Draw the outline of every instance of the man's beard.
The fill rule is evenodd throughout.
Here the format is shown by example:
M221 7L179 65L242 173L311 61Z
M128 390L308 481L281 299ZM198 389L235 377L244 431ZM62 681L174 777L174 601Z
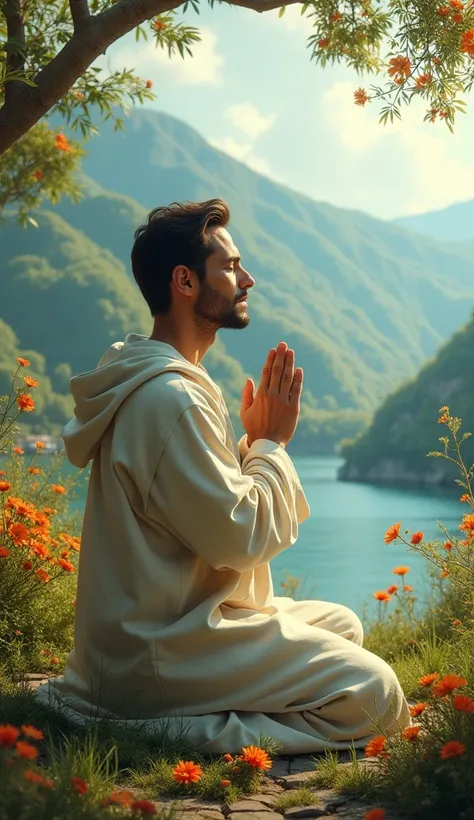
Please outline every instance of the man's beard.
M205 322L209 325L215 328L236 329L243 329L249 324L250 318L246 310L239 304L237 300L242 298L246 293L241 293L231 301L209 285L204 280L201 284L200 291L194 309L200 323Z

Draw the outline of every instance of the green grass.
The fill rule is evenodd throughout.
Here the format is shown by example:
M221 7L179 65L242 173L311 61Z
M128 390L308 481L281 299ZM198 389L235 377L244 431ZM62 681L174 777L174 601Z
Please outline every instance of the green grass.
M302 807L319 803L319 799L317 795L308 788L301 788L299 789L293 789L279 796L273 807L273 811L284 814L283 813L287 810L294 807Z

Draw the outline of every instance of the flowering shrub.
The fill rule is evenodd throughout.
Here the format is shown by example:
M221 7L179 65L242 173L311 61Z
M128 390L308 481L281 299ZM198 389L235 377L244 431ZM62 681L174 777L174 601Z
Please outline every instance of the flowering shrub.
M0 400L0 451L7 455L7 462L2 460L0 474L0 661L10 671L24 671L32 663L34 670L54 668L60 661L60 655L71 645L74 610L76 563L81 540L67 531L67 497L72 485L59 483L55 480L59 464L50 461L48 470L42 466L40 457L44 445L38 440L34 457L26 461L22 449L12 446L16 420L24 413L32 413L36 407L32 393L39 383L33 378L23 374L30 362L20 357L9 396Z

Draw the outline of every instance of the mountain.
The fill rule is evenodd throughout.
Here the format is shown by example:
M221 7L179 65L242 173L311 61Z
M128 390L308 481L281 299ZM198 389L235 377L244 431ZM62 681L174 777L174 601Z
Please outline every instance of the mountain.
M417 377L388 397L376 413L373 422L365 434L342 450L346 460L339 474L339 479L374 482L387 481L430 484L451 482L457 473L455 468L444 459L426 457L428 452L444 449L437 439L445 435L446 429L438 424L438 409L448 405L452 414L462 419L464 431L474 433L474 391L472 387L472 374L474 370L474 313L473 318L442 347L435 359L424 366ZM463 446L467 468L474 462L474 438L469 438Z
M474 199L465 202L457 203L444 209L413 216L405 217L394 221L396 225L426 236L434 238L439 241L453 242L462 242L474 239Z
M219 195L229 202L232 214L231 233L257 283L250 296L251 324L245 332L223 331L204 363L222 386L236 419L243 381L247 372L257 378L268 348L283 338L296 349L298 363L305 368L304 408L295 446L303 453L329 451L343 438L356 436L381 400L405 379L416 374L421 364L468 318L474 294L474 262L469 255L368 216L319 203L275 183L211 147L193 130L175 118L142 109L129 116L126 133L116 133L106 122L99 137L92 138L84 164L85 196L77 206L63 201L53 210L50 205L36 216L40 228L19 229L11 216L0 230L0 314L23 349L33 349L43 356L43 372L62 401L67 399L67 366L73 373L93 367L107 345L131 331L149 332L150 318L130 273L129 257L134 231L152 207L181 199L201 200ZM53 424L51 413L39 420Z

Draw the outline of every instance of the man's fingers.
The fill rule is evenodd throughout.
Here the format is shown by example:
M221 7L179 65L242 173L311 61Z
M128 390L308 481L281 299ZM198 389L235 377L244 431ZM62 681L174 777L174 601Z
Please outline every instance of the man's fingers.
M242 391L242 411L245 411L249 409L253 403L254 399L255 391L255 385L252 379L248 378L246 382Z
M280 393L280 383L283 372L286 352L287 352L287 344L283 342L280 342L276 349L276 353L271 372L269 387L270 391L274 393Z
M294 369L295 355L293 349L288 349L285 356L283 371L281 379L280 392L285 397L289 396L294 376Z
M276 352L275 348L271 348L269 352L263 368L261 374L260 385L259 385L262 389L267 390L269 386L272 369L275 358Z
M299 367L295 369L293 381L291 388L290 397L290 405L295 408L299 408L301 393L302 393L303 383L304 376L302 368Z

